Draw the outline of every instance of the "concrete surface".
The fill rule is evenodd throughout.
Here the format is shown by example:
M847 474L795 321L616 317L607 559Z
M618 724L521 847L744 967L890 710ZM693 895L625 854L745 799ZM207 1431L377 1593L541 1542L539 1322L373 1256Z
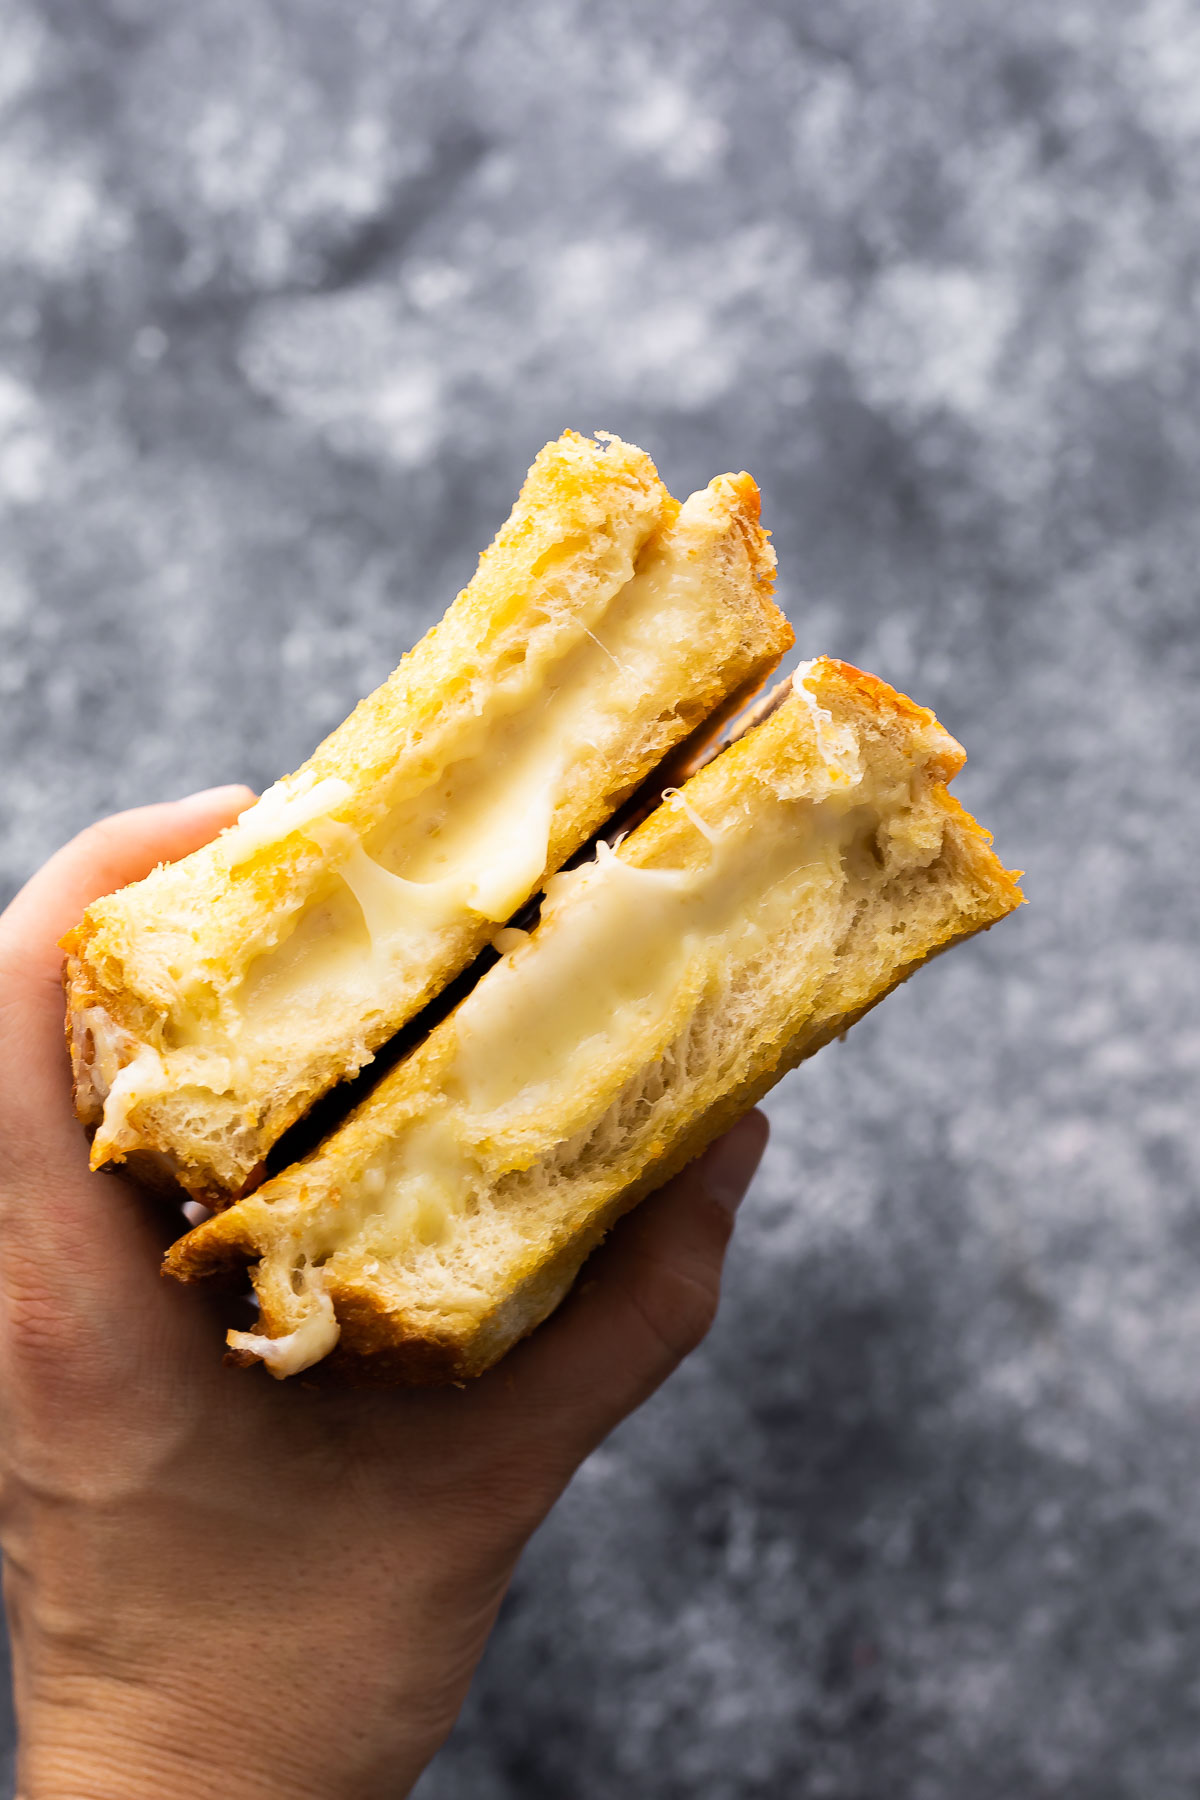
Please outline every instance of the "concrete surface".
M1200 14L1184 0L683 0L493 4L479 0L0 0L0 707L6 895L65 835L111 807L291 767L442 610L505 512L532 452L565 425L611 428L646 445L677 493L732 465L758 476L801 646L862 662L934 706L972 754L959 790L1028 877L1026 911L926 973L774 1096L774 1147L738 1234L720 1326L688 1369L592 1461L529 1553L457 1734L420 1786L422 1800L795 1797L811 1800L1182 1800L1200 1790L1200 1226L1195 1087L1200 1058L1195 891L1200 415L1196 282L1200 196Z

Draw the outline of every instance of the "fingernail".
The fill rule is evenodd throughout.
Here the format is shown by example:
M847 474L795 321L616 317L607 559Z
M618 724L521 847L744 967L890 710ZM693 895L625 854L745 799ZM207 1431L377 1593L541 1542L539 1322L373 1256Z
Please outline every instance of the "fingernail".
M712 1144L701 1160L699 1172L702 1185L712 1200L732 1217L741 1205L765 1148L769 1131L765 1115L753 1111Z

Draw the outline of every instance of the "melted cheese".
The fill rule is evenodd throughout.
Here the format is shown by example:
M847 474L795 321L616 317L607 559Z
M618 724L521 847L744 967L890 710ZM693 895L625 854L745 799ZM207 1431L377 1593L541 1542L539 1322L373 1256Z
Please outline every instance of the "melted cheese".
M660 802L678 805L693 826L709 844L715 846L718 841L718 835L701 817L692 806L681 790L675 787L668 787L663 790ZM614 843L614 851L618 846Z
M298 917L289 937L253 963L234 1006L242 1016L241 1041L247 1051L296 1009L318 1013L323 994L370 996L379 992L381 977L406 969L415 982L453 936L483 919L501 925L539 888L546 870L557 811L571 789L604 786L601 776L588 783L586 769L615 758L658 678L663 636L685 635L712 612L709 561L689 554L688 538L668 533L644 554L637 573L608 606L599 633L581 624L579 638L553 669L530 669L490 696L487 708L460 746L461 754L426 789L403 803L364 842L348 827L315 810L302 820L300 803L315 801L328 782L286 802L287 816L325 848L331 870L353 897L365 933L347 950L334 940L355 938L342 906L328 887Z
M859 809L780 801L756 818L752 830L740 819L721 832L694 817L690 821L707 845L708 857L693 869L640 868L601 845L597 861L550 884L542 925L532 942L489 973L453 1016L458 1051L447 1085L462 1109L465 1132L476 1128L493 1138L552 1109L566 1136L588 1115L600 1094L611 1094L634 1072L663 1053L696 1003L713 969L753 959L785 924L808 888L842 882L842 852L864 823Z
M360 1257L431 1253L434 1257L458 1217L505 1172L528 1168L546 1152L545 1118L553 1117L556 1140L590 1128L632 1077L670 1054L690 1018L719 985L739 979L803 918L808 969L798 980L797 1005L810 1004L834 959L856 900L851 868L880 825L879 795L864 795L856 747L827 716L814 722L826 771L814 784L818 798L799 798L756 784L753 804L729 804L720 823L704 817L686 790L664 801L681 809L695 835L686 866L640 867L601 841L594 861L550 880L536 932L498 934L502 957L440 1028L439 1084L422 1113L397 1129L380 1119L381 1138L337 1171L338 1207L323 1209L294 1242L279 1239L266 1258L285 1272L299 1242L335 1258L343 1250Z
M807 707L813 724L816 746L832 787L856 786L862 779L862 764L855 733L849 725L838 725L828 710L821 706L811 684L816 663L809 661L798 665L791 678L793 692Z
M229 867L236 867L267 847L274 847L295 833L310 827L318 820L323 820L353 797L351 786L340 778L328 777L319 781L311 771L300 777L285 778L270 788L223 834L220 843Z
M106 1162L138 1146L141 1137L130 1121L134 1111L168 1090L194 1089L212 1098L229 1092L236 1067L232 1058L213 1051L187 1048L163 1054L151 1046L140 1044L134 1056L115 1075L105 1097L102 1121L93 1138L90 1166L96 1170Z
M93 1138L90 1162L93 1169L99 1168L115 1154L128 1147L128 1121L130 1112L138 1105L162 1092L168 1079L163 1057L150 1046L142 1045L131 1059L113 1075L108 1085L102 1121Z
M451 1212L461 1209L469 1196L478 1168L465 1143L460 1124L447 1099L421 1120L419 1127L401 1137L385 1160L379 1192L387 1195L393 1229L402 1237L428 1244L438 1243L445 1236Z
M232 1058L210 1050L188 1048L164 1054L117 1025L103 1007L84 1008L72 1022L73 1039L82 1053L85 1034L91 1034L91 1058L82 1065L97 1101L102 1104L102 1117L92 1142L90 1165L94 1169L138 1146L140 1137L130 1118L138 1108L170 1089L187 1084L214 1096L228 1091L235 1070Z
M326 1357L335 1346L340 1336L340 1327L320 1269L305 1270L304 1300L308 1310L292 1333L276 1338L257 1333L233 1330L227 1331L226 1340L230 1348L250 1353L265 1364L273 1376L280 1380L301 1372Z
M290 1010L302 1015L318 1013L329 992L353 992L370 957L372 941L366 930L361 902L344 881L329 882L326 893L320 894L306 910L292 933L272 952L254 960L244 980L231 1024L254 1022L269 1030L273 1021ZM246 1036L244 1029L238 1032L239 1041Z
M91 1006L71 1015L71 1025L73 1042L96 1099L102 1103L107 1097L124 1061L137 1052L138 1044L131 1034L116 1024L103 1006Z
M822 891L846 888L843 856L856 838L875 827L876 813L848 796L824 801L764 800L718 829L685 808L704 852L695 867L638 868L601 842L595 861L551 881L537 932L515 935L500 963L484 977L441 1030L452 1034L453 1052L428 1111L375 1149L370 1165L357 1179L338 1179L345 1203L333 1228L339 1246L366 1225L373 1245L436 1245L484 1182L484 1166L524 1167L541 1152L540 1119L551 1113L563 1139L596 1117L630 1076L665 1054L710 985L763 955L800 908ZM831 955L841 927L837 908L828 908Z

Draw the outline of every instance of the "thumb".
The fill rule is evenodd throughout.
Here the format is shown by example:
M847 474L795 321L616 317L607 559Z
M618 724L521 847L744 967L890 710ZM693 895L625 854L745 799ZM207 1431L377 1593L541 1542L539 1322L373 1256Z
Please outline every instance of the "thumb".
M97 1178L88 1173L85 1140L74 1114L63 1028L62 953L57 941L95 897L148 873L157 862L178 859L213 837L254 799L249 790L239 786L214 789L178 802L144 807L100 821L63 848L27 883L0 918L0 1140L4 1145L3 1183L0 1193L0 1243L10 1264L19 1246L42 1284L59 1280L67 1296L82 1266L104 1271L123 1253L144 1259L147 1279L156 1283L154 1252L138 1225L133 1251L121 1247L118 1220L123 1209L135 1222L141 1213L131 1192L111 1177Z
M58 982L63 958L57 940L78 921L90 902L148 874L159 861L175 861L207 842L255 800L252 790L237 784L201 791L178 801L144 806L104 818L81 832L34 874L0 916L0 949L6 970L11 967Z
M556 1315L485 1380L504 1384L500 1407L510 1439L524 1439L531 1465L544 1467L555 1485L547 1505L577 1466L614 1427L652 1393L705 1336L716 1314L723 1262L735 1215L765 1149L769 1128L765 1115L752 1111L693 1163L622 1221L585 1270L581 1284Z
M82 1135L66 1126L73 1118L63 1036L62 952L58 941L94 898L147 874L158 862L176 860L211 839L254 799L248 788L237 786L212 789L181 801L143 807L107 818L88 828L57 853L29 880L0 917L0 1122L8 1172L16 1161L37 1171L49 1185L75 1172Z

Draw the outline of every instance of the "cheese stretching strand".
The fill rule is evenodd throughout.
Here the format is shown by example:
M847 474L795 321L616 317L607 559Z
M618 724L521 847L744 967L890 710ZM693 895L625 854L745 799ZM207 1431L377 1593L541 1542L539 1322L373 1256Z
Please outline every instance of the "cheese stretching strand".
M825 659L801 668L764 719L664 802L618 849L552 881L533 935L512 933L500 963L314 1154L176 1243L165 1267L187 1281L251 1260L262 1330L229 1334L235 1356L286 1377L330 1355L342 1366L409 1383L462 1379L488 1367L559 1302L586 1256L618 1216L690 1159L792 1066L837 1035L931 954L1001 918L1022 898L979 827L946 792L964 754L931 714L851 667Z
M271 1145L333 1084L353 1074L460 971L671 750L772 669L792 637L771 596L775 560L758 522L758 492L748 475L721 477L679 507L642 451L613 439L596 444L569 433L539 453L511 518L444 619L296 774L280 781L211 846L92 906L67 940L68 1028L80 1115L94 1130L92 1166L129 1159L142 1179L173 1179L216 1206L254 1186Z

